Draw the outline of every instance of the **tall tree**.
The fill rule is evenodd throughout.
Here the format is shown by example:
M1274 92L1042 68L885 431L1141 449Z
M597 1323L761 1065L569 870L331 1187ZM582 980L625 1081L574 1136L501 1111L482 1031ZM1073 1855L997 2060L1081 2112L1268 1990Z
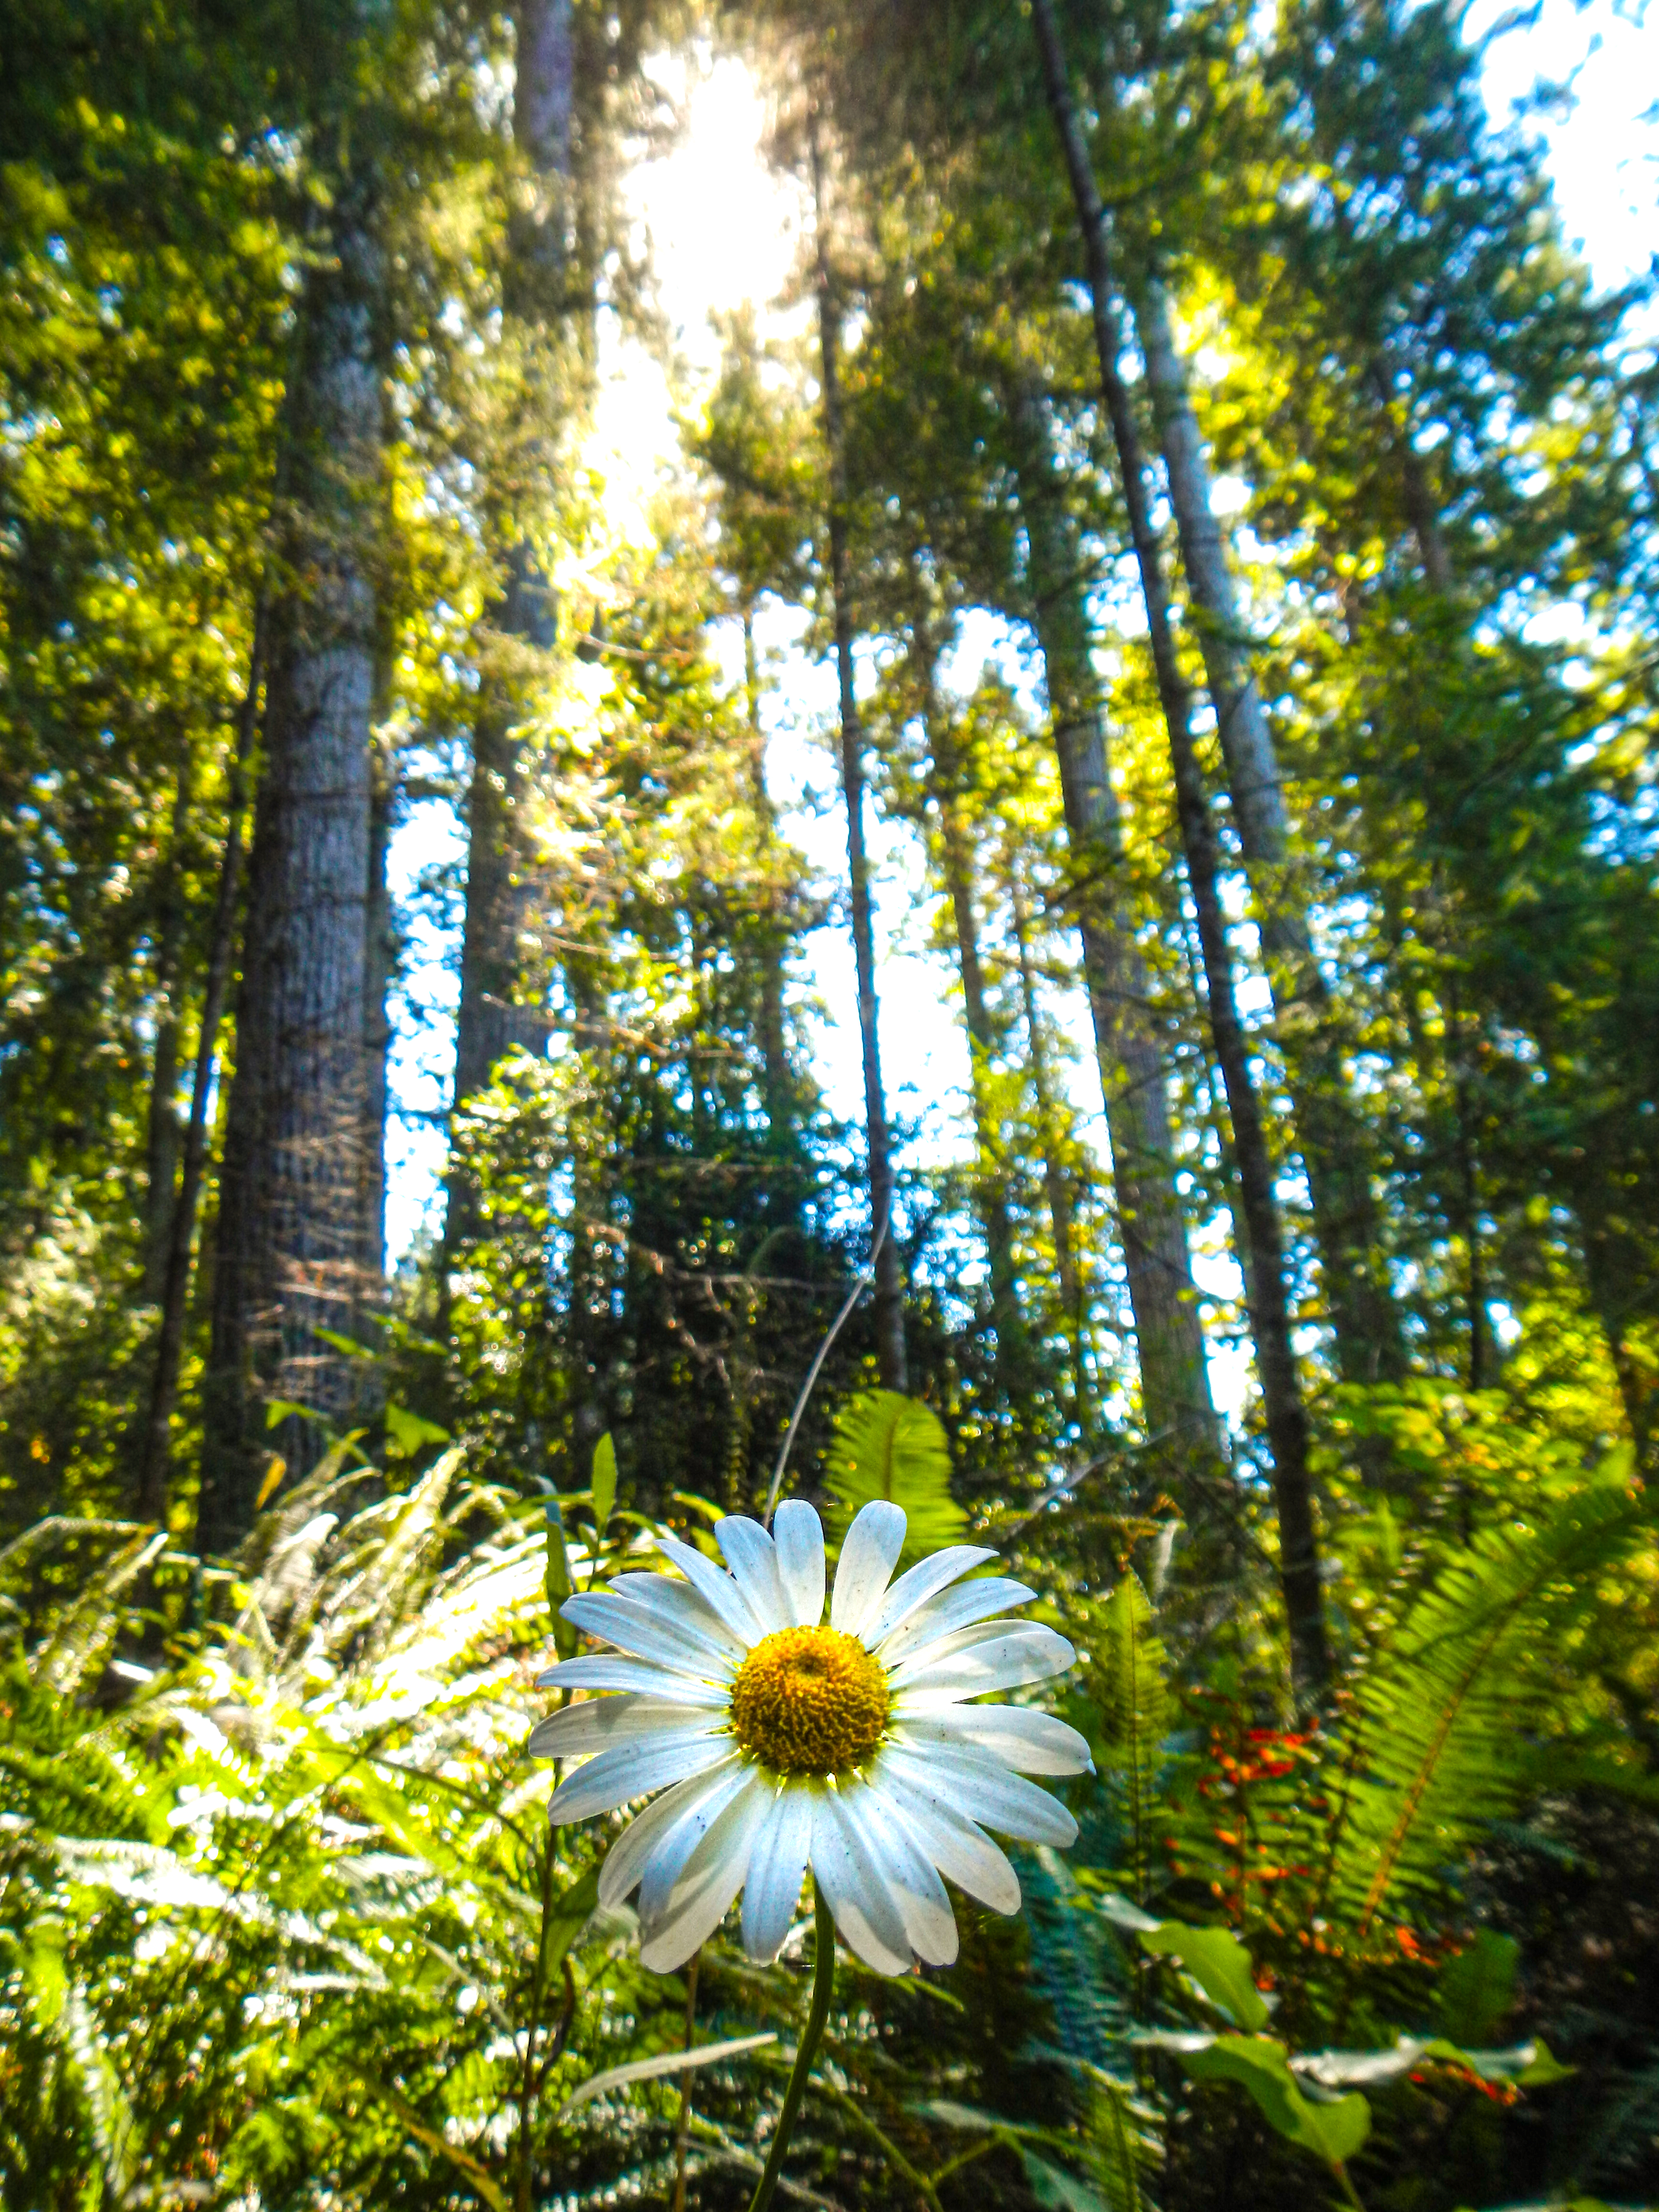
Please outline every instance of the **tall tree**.
M1015 402L1020 506L1028 540L1030 617L1042 654L1052 739L1060 766L1072 872L1067 899L1079 932L1110 1141L1119 1224L1133 1315L1145 1420L1153 1443L1198 1472L1220 1451L1199 1306L1180 1198L1163 1051L1151 1012L1152 989L1123 890L1122 836L1087 598L1088 568L1063 488L1052 466L1052 442L1042 398L1029 387Z
M380 641L375 566L382 525L384 263L373 128L348 143L343 127L327 247L308 270L289 404L290 476L278 526L282 587L273 611L262 770L249 871L236 1049L221 1176L198 1542L207 1552L224 1551L251 1526L262 1483L265 1399L288 1400L343 1425L361 1404L363 1365L328 1340L356 1337L378 1287L379 1256L365 1196L373 1184L368 1055L372 783L371 736ZM307 1450L307 1426L290 1416L281 1439L289 1455Z
M884 1388L903 1390L907 1370L902 1279L899 1260L889 1129L880 1061L872 902L866 841L866 777L861 727L855 690L848 489L841 394L841 313L833 276L828 229L827 185L823 120L816 101L809 101L807 129L815 223L816 291L820 349L823 425L828 462L828 528L831 606L838 687L841 780L847 818L850 904L865 1100L873 1254L878 1366Z
M1305 874L1294 848L1278 753L1254 670L1215 507L1207 453L1197 422L1163 283L1155 273L1142 284L1134 313L1206 678L1213 706L1236 829L1259 915L1262 945L1297 1113L1297 1143L1306 1170L1340 1369L1348 1381L1398 1380L1404 1370L1404 1347L1384 1267L1364 1124L1349 1106L1340 1028L1314 946Z
M1103 208L1071 89L1052 0L1032 0L1031 17L1048 98L1081 231L1103 400L1119 460L1121 481L1146 611L1159 696L1168 731L1178 821L1202 953L1209 1024L1227 1096L1249 1248L1244 1256L1247 1291L1271 1455L1293 1670L1304 1697L1322 1695L1330 1674L1309 1460L1309 1431L1291 1324L1286 1258L1271 1155L1237 1003L1232 961L1221 899L1215 830L1191 729L1189 698L1175 650L1161 554L1152 526L1146 466L1138 425L1121 370Z
M525 516L545 507L545 488L537 483L553 465L561 329L573 304L567 297L573 246L572 134L575 105L576 42L572 0L521 0L517 11L513 124L517 196L509 217L502 279L502 330L524 386L510 463L528 480L495 494L510 536L500 595L491 606L465 811L468 853L453 1096L459 1107L487 1085L498 1062L514 1045L545 1042L548 1021L519 1000L525 967L522 941L531 917L532 884L523 725L531 706L536 666L557 642L558 618L554 592L524 526ZM451 1257L477 1232L476 1197L462 1171L452 1167L445 1245Z

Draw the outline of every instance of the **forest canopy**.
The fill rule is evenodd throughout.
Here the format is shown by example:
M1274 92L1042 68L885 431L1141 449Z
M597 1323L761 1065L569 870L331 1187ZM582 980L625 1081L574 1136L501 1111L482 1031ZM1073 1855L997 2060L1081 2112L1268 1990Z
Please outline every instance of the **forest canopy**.
M1653 270L1607 281L1565 234L1544 131L1571 83L1497 112L1486 72L1538 9L1475 27L1457 0L824 0L747 7L471 0L88 0L8 15L0 93L0 2202L11 2212L136 2207L927 2210L1419 2212L1659 2203L1659 372ZM640 198L718 72L765 118L751 191L782 210L783 285L744 269L693 334Z

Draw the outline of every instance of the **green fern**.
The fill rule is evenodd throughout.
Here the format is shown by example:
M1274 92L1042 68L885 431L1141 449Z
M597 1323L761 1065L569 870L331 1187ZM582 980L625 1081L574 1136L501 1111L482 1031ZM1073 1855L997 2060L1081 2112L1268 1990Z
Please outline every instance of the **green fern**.
M1156 1794L1170 1723L1164 1648L1155 1632L1153 1607L1138 1577L1126 1572L1101 1613L1103 1632L1094 1645L1091 1686L1098 1705L1100 1732L1096 1751L1103 1771L1112 1778L1126 1827L1127 1875L1136 1902L1146 1904L1152 1883Z
M1599 1606L1601 1578L1626 1556L1642 1531L1641 1510L1618 1466L1528 1522L1516 1521L1482 1533L1443 1566L1357 1686L1347 1769L1328 1838L1327 1910L1365 1936L1385 1908L1437 1887L1482 1824L1511 1811L1528 1772L1528 1738L1547 1717L1572 1635Z
M832 1544L838 1546L857 1510L875 1499L889 1499L903 1508L908 1523L904 1558L908 1559L963 1540L968 1528L968 1516L951 1496L949 1443L943 1425L929 1407L897 1392L880 1390L854 1397L839 1413L826 1467L829 1532Z

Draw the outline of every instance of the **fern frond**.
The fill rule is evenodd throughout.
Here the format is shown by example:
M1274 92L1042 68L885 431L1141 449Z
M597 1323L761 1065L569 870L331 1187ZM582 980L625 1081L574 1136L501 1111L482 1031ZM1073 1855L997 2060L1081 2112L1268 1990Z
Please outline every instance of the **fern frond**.
M859 1509L875 1499L889 1499L903 1508L908 1523L904 1558L908 1559L962 1541L968 1530L968 1516L951 1496L949 1443L942 1424L929 1407L899 1393L880 1389L853 1398L839 1413L826 1467L829 1531L832 1542L838 1544Z
M134 2130L132 2112L108 2051L106 2042L79 1983L69 1986L61 2018L62 2039L87 2106L107 2191L116 2203L125 2203L134 2174Z
M1143 1586L1134 1575L1126 1573L1102 1611L1103 1632L1093 1647L1091 1685L1101 1713L1100 1752L1103 1771L1115 1778L1127 1831L1130 1874L1135 1901L1145 1904L1151 1887L1155 1796L1170 1723L1163 1646L1155 1632L1153 1608Z
M1565 1645L1598 1603L1600 1579L1622 1559L1641 1532L1640 1507L1618 1475L1601 1478L1536 1517L1483 1532L1444 1565L1357 1686L1352 1778L1328 1837L1328 1908L1364 1936L1386 1906L1413 1892L1437 1887L1481 1824L1510 1812L1526 1771L1528 1737L1547 1715Z

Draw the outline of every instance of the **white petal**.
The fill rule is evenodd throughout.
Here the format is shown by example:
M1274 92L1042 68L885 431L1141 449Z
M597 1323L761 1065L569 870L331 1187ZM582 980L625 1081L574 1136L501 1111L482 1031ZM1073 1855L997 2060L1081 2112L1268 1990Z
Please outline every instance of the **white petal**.
M824 1790L814 1796L811 1861L814 1875L830 1904L837 1928L852 1949L876 1971L887 1975L904 1974L912 1966L911 1948L902 1916L874 1860L868 1843L851 1824L835 1790Z
M659 1538L659 1549L684 1572L687 1580L747 1650L766 1633L733 1579L693 1547L672 1537Z
M920 1652L908 1664L894 1670L890 1685L896 1699L909 1711L1034 1683L1070 1668L1077 1654L1067 1640L1041 1624L1024 1622L1010 1625L993 1623L966 1630Z
M860 1833L898 1908L911 1949L927 1963L941 1966L953 1962L958 1952L958 1932L949 1899L931 1860L924 1856L898 1815L866 1784L855 1784L841 1794L844 1814Z
M934 1553L905 1572L889 1589L879 1611L863 1633L871 1649L878 1649L885 1638L927 1600L976 1566L998 1557L994 1550L977 1546L953 1546Z
M1067 1809L1047 1793L986 1755L934 1744L917 1752L890 1746L882 1753L884 1770L935 1802L948 1802L962 1817L1022 1840L1066 1846L1076 1839L1077 1825Z
M532 1731L525 1748L530 1756L544 1759L564 1759L586 1755L622 1741L642 1737L704 1733L718 1722L709 1713L656 1699L623 1694L589 1698L544 1718Z
M661 1919L671 1905L673 1893L714 1826L736 1796L758 1785L756 1769L742 1761L720 1790L690 1806L655 1844L645 1866L639 1901L641 1922L647 1926Z
M841 1551L831 1601L831 1624L837 1631L858 1636L880 1607L904 1541L907 1519L902 1509L890 1501L876 1500L866 1504L854 1519Z
M747 1956L757 1963L769 1963L776 1955L793 1920L811 1847L813 1793L807 1788L787 1785L779 1793L754 1839L745 1887L743 1912L743 1942Z
M696 1679L729 1679L740 1655L716 1646L678 1623L665 1620L629 1601L605 1591L574 1595L561 1607L562 1618L586 1632L648 1661L685 1672Z
M903 1820L909 1832L942 1874L969 1894L999 1912L1013 1913L1019 1909L1021 1896L1017 1874L999 1845L947 1804L913 1790L883 1764L872 1773L869 1784L896 1818Z
M920 1608L881 1646L880 1656L890 1669L914 1658L921 1650L977 1623L1029 1601L1036 1594L1018 1582L1001 1577L975 1579L944 1593Z
M605 1906L617 1905L639 1883L651 1853L665 1833L689 1810L710 1796L721 1793L722 1804L731 1793L731 1787L744 1778L744 1764L734 1752L719 1766L681 1784L661 1795L614 1840L600 1868L599 1900Z
M549 1804L549 1817L555 1824L585 1819L708 1770L728 1755L731 1740L722 1728L713 1728L700 1735L678 1734L665 1741L619 1744L586 1761L556 1790Z
M718 1928L744 1880L754 1837L770 1801L771 1787L750 1771L749 1787L736 1796L708 1832L665 1918L641 1929L641 1961L650 1971L668 1972L683 1964Z
M1060 1775L1090 1771L1093 1766L1085 1737L1051 1714L1015 1706L952 1704L899 1718L893 1729L893 1741L917 1747L944 1741L988 1752L1004 1764L1023 1772Z
M682 1578L664 1574L642 1572L616 1575L605 1586L606 1590L705 1640L714 1650L740 1659L746 1648L692 1585Z
M806 1502L793 1498L780 1504L773 1518L772 1534L791 1620L798 1626L816 1626L822 1621L826 1583L825 1556L822 1527L817 1511Z
M792 1616L786 1596L772 1538L760 1523L745 1516L732 1516L717 1522L714 1533L748 1607L769 1633L792 1626Z
M537 1677L537 1686L636 1692L691 1708L723 1711L729 1700L725 1688L630 1657L597 1656L562 1662Z

